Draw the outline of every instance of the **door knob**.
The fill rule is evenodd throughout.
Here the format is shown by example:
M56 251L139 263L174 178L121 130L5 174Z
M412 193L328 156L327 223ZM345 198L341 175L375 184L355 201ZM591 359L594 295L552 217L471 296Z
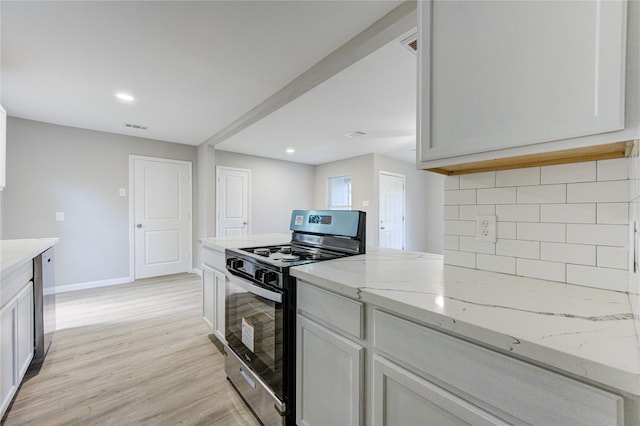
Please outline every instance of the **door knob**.
M137 223L139 224L136 224L137 229L138 228L142 228L142 224L141 223Z
M379 228L382 230L383 230L386 228L383 226Z
M243 225L247 225L247 222L243 222Z

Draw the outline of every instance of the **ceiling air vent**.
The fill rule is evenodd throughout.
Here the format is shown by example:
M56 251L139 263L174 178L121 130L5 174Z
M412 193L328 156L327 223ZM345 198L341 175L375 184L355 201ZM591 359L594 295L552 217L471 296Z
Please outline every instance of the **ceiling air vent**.
M404 46L413 53L416 54L417 50L417 34L412 34L401 41L401 44Z
M142 125L129 123L125 123L125 126L129 128L141 130L146 130L149 128L147 127Z

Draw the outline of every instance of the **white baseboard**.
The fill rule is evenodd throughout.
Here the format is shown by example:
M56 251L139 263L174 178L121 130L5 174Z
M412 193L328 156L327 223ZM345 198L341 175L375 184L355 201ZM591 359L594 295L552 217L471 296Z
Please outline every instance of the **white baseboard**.
M133 282L133 279L129 277L118 278L105 280L95 281L80 283L58 286L55 287L55 293L61 293L79 290L95 288L116 285L125 284ZM50 290L49 291L45 290L44 295L52 294Z
M203 274L202 269L194 268L191 271L191 273L195 274L201 277L203 276Z

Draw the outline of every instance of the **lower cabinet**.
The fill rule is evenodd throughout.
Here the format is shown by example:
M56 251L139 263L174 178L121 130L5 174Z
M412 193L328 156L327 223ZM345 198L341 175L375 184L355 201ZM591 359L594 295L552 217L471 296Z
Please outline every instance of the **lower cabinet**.
M34 354L34 326L33 303L33 282L29 282L16 297L6 303L0 312L1 341L0 346L1 357L0 362L0 370L1 380L0 391L1 411L0 416L4 414L29 366Z
M637 402L470 342L466 341L374 306L323 289L298 279L298 301L296 357L296 398L297 424L301 426L370 424L376 426L416 425L503 425L507 424L582 425L621 425L639 411Z
M297 315L297 321L296 408L296 422L298 426L353 425L364 425L362 402L364 395L364 347L301 315Z
M202 312L203 320L208 327L213 333L213 327L215 311L215 297L214 293L215 271L211 268L203 264L202 302Z
M480 425L504 425L508 424L451 393L415 374L379 356L373 356L373 419L372 424L376 426L389 425L416 425L429 424L442 426L467 424Z
M204 321L217 338L223 342L225 341L224 335L225 331L225 301L226 277L224 273L208 266L205 264L203 268L202 301L202 313Z

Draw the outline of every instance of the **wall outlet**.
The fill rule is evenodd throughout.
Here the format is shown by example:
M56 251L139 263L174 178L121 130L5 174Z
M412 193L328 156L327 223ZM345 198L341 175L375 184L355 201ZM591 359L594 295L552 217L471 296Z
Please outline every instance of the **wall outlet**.
M64 221L64 212L56 212L56 221L61 222L59 221Z
M496 215L480 215L476 217L476 241L492 242L496 242Z

